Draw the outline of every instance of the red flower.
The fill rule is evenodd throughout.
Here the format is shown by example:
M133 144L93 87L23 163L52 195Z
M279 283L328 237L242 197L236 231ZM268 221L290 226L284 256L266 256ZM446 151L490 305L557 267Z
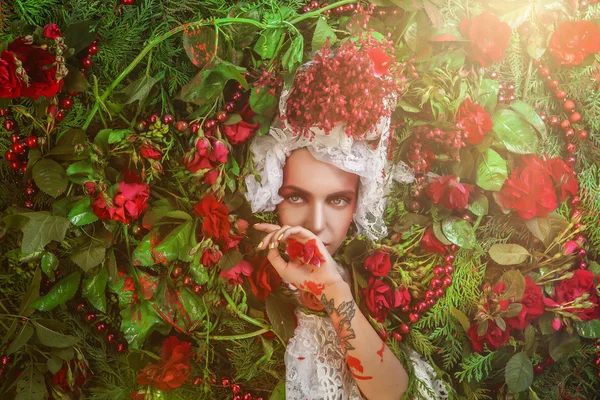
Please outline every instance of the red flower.
M141 156L146 159L150 159L159 160L162 158L162 154L160 151L150 144L143 144L141 147L140 152Z
M522 157L524 166L515 169L504 183L501 191L495 194L496 198L503 208L517 211L520 217L524 219L530 219L534 217L543 217L552 211L557 207L557 199L552 179L546 166L538 157L531 155Z
M226 205L218 201L214 195L208 194L193 206L196 215L204 218L202 229L204 234L216 239L225 239L228 235L231 225L228 216L229 211Z
M367 53L371 60L373 61L375 74L374 72L375 77L381 77L379 76L384 75L388 72L390 65L391 57L379 48L372 48Z
M83 186L84 187L84 191L89 195L92 196L96 194L96 187L94 182L90 181L86 181Z
M374 318L379 322L384 322L387 316L388 312L392 309L403 305L407 305L410 301L410 295L408 291L404 289L400 290L395 290L382 281L372 276L369 279L367 288L362 290L366 300L366 306Z
M549 170L556 188L557 186L560 190L560 200L565 201L569 194L573 196L577 194L579 188L577 179L573 170L562 160L558 157L555 157L546 161Z
M140 215L148 206L147 202L150 190L148 184L143 184L119 182L117 192L112 201L112 207L108 207L105 201L104 194L100 193L92 204L93 211L100 219L111 219L129 224L132 219L137 219Z
M220 173L218 169L213 169L211 170L205 174L204 178L204 182L209 184L210 185L211 185L215 184Z
M475 351L479 353L483 352L485 343L490 350L494 350L506 343L507 343L510 337L508 328L503 331L498 327L494 321L488 321L488 328L486 332L483 336L479 336L477 332L477 323L472 324L467 331L473 345Z
M549 49L558 63L570 66L580 64L587 55L600 52L600 30L593 21L565 21L559 25L553 34L549 45Z
M483 138L493 127L493 123L489 114L485 111L481 105L474 103L467 97L458 109L457 120L463 127L465 133L464 137L466 142L473 144L477 144L482 142Z
M213 265L219 262L222 256L222 253L217 249L219 248L214 248L210 249L207 249L203 252L201 260L202 266L207 267Z
M281 282L281 278L277 272L268 260L267 258L257 256L253 258L252 263L254 269L252 273L248 278L249 283L252 291L260 300L265 301L268 296Z
M47 51L35 45L28 43L24 37L20 37L8 45L8 50L14 53L21 62L29 79L28 85L23 84L21 90L21 96L33 98L35 101L41 96L49 98L53 96L61 90L63 84L63 80L57 81L56 76L57 70L55 57Z
M46 38L51 39L56 39L56 38L61 36L61 32L57 24L51 23L52 24L47 24L43 29L43 34Z
M481 65L485 67L494 62L501 61L508 46L512 31L509 25L501 21L496 16L486 11L470 19L465 18L461 21L460 26L461 34L470 40L469 53L471 57L478 61Z
M161 359L157 364L150 363L143 369L137 377L137 380L140 385L151 385L162 391L170 391L183 385L189 377L192 369L190 364L190 360L193 354L190 343L186 342L180 342L176 336L171 336L162 342Z
M446 246L441 242L436 237L432 227L430 225L426 230L420 242L420 247L427 252L432 253L444 254L446 250Z
M15 56L12 52L4 51L0 55L0 98L16 98L21 96L21 82L16 75L16 67Z
M229 151L223 143L215 139L212 139L212 143L207 137L200 137L196 143L196 149L191 151L185 155L183 162L187 170L194 173L200 170L206 169L210 170L219 163L226 163ZM217 175L213 175L209 180L214 178L216 182Z
M376 276L386 276L391 268L390 256L389 253L381 251L376 251L365 259L364 265L366 269Z
M242 119L243 120L235 124L223 126L223 131L232 145L240 144L245 142L254 135L256 131L260 128L260 123L251 123L250 121L255 114L247 103L240 112Z
M306 264L310 264L319 267L325 260L318 247L315 239L311 239L303 244L293 239L289 239L286 248L286 252L289 256L291 260L295 260L300 258Z
M581 308L569 307L565 309L584 321L596 320L600 318L600 302L596 293L596 288L598 277L588 270L574 270L572 278L563 280L556 286L555 291L554 300L560 304L570 302L586 294L590 295L587 301L594 306L587 308Z
M469 193L473 191L473 189L470 185L462 184L456 181L456 175L448 175L439 178L427 185L426 190L427 195L434 204L439 204L450 210L463 210L467 208L469 200Z
M242 275L246 276L250 276L253 270L252 266L247 260L243 260L232 268L227 270L222 270L219 275L222 278L227 279L228 283L233 285L237 285L241 284L243 280Z
M520 302L523 306L520 314L515 317L505 318L506 326L511 329L524 330L527 325L532 321L540 317L544 311L543 293L541 287L537 286L529 276L525 276L525 280L526 282L525 291Z

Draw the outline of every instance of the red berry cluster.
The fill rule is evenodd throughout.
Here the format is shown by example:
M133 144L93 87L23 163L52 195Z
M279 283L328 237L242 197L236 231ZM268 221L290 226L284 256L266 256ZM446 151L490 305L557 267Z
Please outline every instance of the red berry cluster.
M12 361L12 357L9 355L2 355L0 358L0 380L1 380L6 376L6 372L8 368Z
M98 44L98 39L97 39L89 45L86 52L87 54L80 58L80 65L81 71L85 76L85 70L87 70L91 68L93 64L92 61L91 56L95 56L98 52L99 49Z
M570 0L569 3L570 7L574 9L582 9L586 8L591 4L595 4L599 2L600 0Z
M358 10L357 4L347 4L331 9L325 10L322 14L329 15L341 16L350 15L356 13ZM309 4L305 5L300 8L300 13L306 13L326 7L331 3L327 1L322 2L317 0L312 0Z
M380 42L369 34L355 41L344 42L335 53L327 43L317 55L311 65L298 71L294 81L292 90L287 101L286 119L296 134L303 134L309 137L313 134L310 128L314 126L328 134L339 122L345 123L347 135L362 139L367 136L381 117L390 117L393 107L384 102L402 91L405 78L396 67L392 43L384 40Z
M196 294L201 295L205 293L205 288L203 285L199 285L195 282L191 276L187 275L184 276L184 269L180 266L178 266L173 269L172 273L172 277L176 279L183 277L183 284L188 287L193 288L193 290Z
M222 377L219 385L216 376L210 376L209 379L211 385L215 386L220 386L224 388L230 388L233 395L232 400L263 400L262 396L254 398L251 393L247 392L244 393L241 386L237 383L232 383L230 378L226 376ZM193 378L193 386L199 386L204 383L204 379L200 377Z
M5 117L3 128L12 133L11 138L12 144L10 148L4 153L4 157L10 164L11 169L18 171L22 174L26 173L27 165L27 153L29 149L34 148L38 146L38 137L33 135L23 138L15 132L16 128L16 123L13 119L9 117L9 112L6 110L0 109L0 117Z
M460 161L459 150L466 145L463 139L463 131L459 129L450 131L446 131L430 125L420 125L413 128L413 134L406 156L407 163L418 173L426 173L431 169L431 165L435 159L435 155L432 150L434 145L442 148L438 149L443 153L447 154L457 161Z
M121 354L127 351L127 342L118 340L118 330L113 329L110 325L103 321L97 321L98 319L97 314L93 311L89 311L86 302L80 302L75 306L75 310L78 314L82 315L87 322L91 324L95 324L95 328L97 332L105 336L106 341L113 346L116 351Z

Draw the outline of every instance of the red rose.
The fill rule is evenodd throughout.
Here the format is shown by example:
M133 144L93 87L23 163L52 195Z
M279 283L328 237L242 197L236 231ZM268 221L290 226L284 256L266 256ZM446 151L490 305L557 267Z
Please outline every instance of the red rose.
M249 225L248 221L247 221L243 219L238 219L234 224L234 225L240 234L244 234L246 231Z
M477 144L482 142L484 136L492 129L493 123L489 114L485 111L481 105L474 103L468 98L461 104L458 110L457 121L462 125L465 132L465 141L471 144Z
M544 311L543 293L541 287L537 286L533 280L528 275L524 278L526 282L525 291L520 302L523 306L520 314L515 317L505 318L506 326L511 329L524 330L527 325L532 321L540 317Z
M504 183L502 190L494 195L503 208L517 211L520 217L524 219L530 219L534 217L543 217L552 211L557 207L557 199L552 179L546 166L540 159L532 155L528 157L523 156L524 166L515 169Z
M487 331L483 336L479 336L477 332L477 323L472 324L467 331L473 345L475 352L481 353L484 349L484 343L488 348L490 350L494 350L506 343L507 343L510 337L508 329L503 331L498 327L494 321L488 321L488 327Z
M111 219L129 224L132 219L137 219L140 215L148 206L147 202L150 190L148 184L143 184L119 182L117 192L112 201L112 207L107 206L103 193L99 194L92 204L93 211L100 219Z
M587 55L600 52L600 29L591 21L567 21L560 24L553 34L549 45L549 49L558 63L570 66L580 64Z
M386 276L391 268L390 256L389 253L381 251L377 251L370 255L366 258L364 263L365 269L369 270L373 275L378 276Z
M233 145L235 145L243 143L253 136L260 126L260 123L251 123L252 118L255 114L251 109L247 103L240 112L242 119L243 120L235 124L223 126L223 130L229 141Z
M45 26L43 30L43 34L46 38L51 39L56 39L56 38L61 36L61 32L57 24L52 23L45 25Z
M512 31L509 25L501 21L496 16L486 11L470 19L464 18L460 24L460 30L461 34L470 40L469 53L471 57L478 61L481 65L485 67L494 62L501 61L508 46Z
M557 156L546 161L546 164L554 181L555 187L560 188L560 200L564 202L569 195L575 196L577 194L579 187L575 172L562 160Z
M374 69L374 76L378 77L387 73L389 69L391 57L379 48L371 48L367 53L369 57L373 61Z
M89 195L92 196L96 194L96 187L94 182L90 181L86 181L83 186L84 187L84 191Z
M223 239L227 237L231 226L228 216L229 211L226 205L218 201L214 195L208 194L194 205L194 210L196 215L204 218L202 229L204 234L216 239Z
M183 385L189 377L192 369L190 364L190 360L193 354L190 343L186 342L180 342L176 336L171 336L162 342L161 360L157 364L150 363L143 369L137 377L137 382L141 385L151 385L162 391L170 391Z
M446 246L441 242L436 237L432 227L430 225L426 230L420 242L420 247L427 252L432 253L445 254L446 250Z
M215 264L219 262L222 256L222 253L217 249L206 249L203 253L202 255L201 262L204 267L207 267Z
M141 156L146 159L150 159L159 160L162 158L162 154L160 151L150 144L143 144L141 147L140 152Z
M237 285L241 284L243 279L242 275L249 277L252 274L253 268L251 264L247 260L242 260L242 261L234 266L234 267L227 270L222 270L219 275L222 278L227 279L228 283L233 285Z
M252 260L252 264L254 267L252 274L247 278L252 291L260 300L265 301L268 296L281 282L281 278L277 272L268 260L267 258L257 256Z
M427 195L433 203L441 205L450 210L463 210L468 207L469 197L469 193L473 191L473 189L470 185L462 184L456 181L456 175L448 175L439 178L427 185L426 190Z
M187 153L184 157L183 162L187 170L193 173L205 169L211 170L218 163L226 163L229 151L223 142L213 139L212 142L206 137L200 137L196 143L196 148ZM210 183L210 179L215 181L218 175L218 171L217 174L213 174L209 177L205 177L211 185L215 182Z
M319 267L325 260L318 247L315 239L310 239L305 243L301 243L293 239L289 239L286 248L286 252L289 256L291 260L301 259L305 264L310 264Z
M215 184L220 173L219 169L213 169L211 170L205 174L204 178L204 182L210 184L208 185L212 185Z
M209 156L210 160L214 162L225 163L227 162L227 156L229 152L229 151L223 142L217 141L213 142L213 147L211 152Z
M16 98L21 96L21 82L16 75L16 65L14 52L4 51L0 55L0 98Z
M57 70L55 57L47 51L37 46L28 43L25 38L22 37L17 39L8 45L8 50L14 53L21 62L29 79L28 85L23 84L21 90L21 96L33 98L35 101L41 96L48 98L53 96L61 90L63 84L63 80L57 81L56 76Z
M410 301L410 295L408 291L404 289L401 291L395 290L382 281L372 276L369 279L367 288L362 290L365 297L367 307L374 318L379 322L384 322L390 309L403 305L407 305Z
M586 300L594 305L588 308L581 308L569 307L564 310L572 313L584 321L596 320L600 318L600 303L596 291L596 287L598 276L587 270L574 270L572 278L563 280L556 286L555 291L554 300L559 304L571 302L587 293L590 297Z

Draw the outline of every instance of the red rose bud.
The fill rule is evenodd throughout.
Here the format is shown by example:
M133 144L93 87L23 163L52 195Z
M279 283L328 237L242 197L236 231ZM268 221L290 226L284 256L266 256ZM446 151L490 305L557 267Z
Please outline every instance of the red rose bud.
M17 67L14 53L7 51L3 51L0 55L0 98L16 98L21 96L21 82L16 74Z
M240 234L246 233L245 232L249 225L248 221L247 221L243 219L238 219L234 224L234 225Z
M209 171L204 175L204 182L210 184L208 185L213 185L216 183L220 173L219 169L213 169Z
M227 162L227 156L229 153L229 151L223 142L217 141L216 140L213 144L213 148L211 154L209 155L209 159L214 162L225 163Z
M219 248L210 248L208 249L207 249L203 252L201 262L204 267L209 267L219 262L222 256L222 253L217 249Z
M575 253L580 246L579 245L576 241L572 240L570 240L563 245L563 254L566 255L572 254Z
M378 276L386 276L391 269L390 254L382 251L376 251L365 259L364 265L366 270L370 271L373 275Z
M252 118L255 114L247 103L240 112L242 119L243 120L235 124L227 125L223 125L223 131L227 137L229 142L233 145L241 144L245 142L254 135L256 131L260 128L260 123L251 123Z
M229 284L236 285L240 285L243 281L243 276L249 276L252 274L253 268L251 264L247 261L243 260L232 268L227 270L222 270L218 276L227 280Z
M281 282L281 277L270 263L267 258L261 257L257 255L250 261L254 268L252 274L247 278L252 291L261 301L265 301L268 296Z
M435 204L441 205L450 210L463 210L468 207L469 199L469 194L474 190L471 186L466 184L462 184L457 181L455 174L441 177L427 185L426 189L426 193L430 200Z
M148 159L160 160L162 158L162 154L160 151L150 144L143 144L140 150L140 154L143 158Z
M162 342L161 359L158 363L149 363L140 373L137 377L137 382L141 385L150 385L160 390L167 392L182 386L188 379L191 373L192 369L190 361L193 355L190 342L182 342L175 336L171 336Z
M497 325L495 321L488 321L488 328L486 332L483 336L479 336L477 332L477 323L472 324L469 328L467 332L471 340L471 342L475 351L481 353L484 349L484 345L487 345L488 349L494 350L507 343L510 337L508 328L502 331Z
M368 286L362 292L366 300L366 305L371 314L376 321L383 323L391 309L410 304L410 294L407 289L396 290L394 289L384 282L372 276L368 280Z
M95 183L91 181L88 181L84 183L84 189L87 194L91 196L95 195L96 194L96 190Z
M571 66L580 64L589 54L593 54L600 51L600 30L594 22L590 21L565 21L559 25L553 34L549 44L549 49L557 62L563 65Z
M554 330L559 332L562 327L562 320L559 318L561 317L556 317L552 322L551 324Z
M465 141L471 144L477 144L482 142L484 136L491 131L493 124L490 115L485 111L481 105L474 103L467 97L458 109L457 120L463 128L466 134L465 136Z
M202 232L209 237L216 239L224 239L228 236L231 225L228 215L229 211L227 206L217 200L215 196L211 194L208 194L201 200L194 205L194 211L196 215L203 218Z
M46 38L51 39L56 39L56 38L61 36L61 33L59 28L57 24L52 23L44 26L43 30L43 34Z
M311 239L303 244L293 239L289 239L286 248L286 252L289 256L291 260L295 260L300 259L306 264L310 264L319 267L325 260L323 256L319 250L315 239Z
M501 61L508 46L512 31L509 25L501 21L496 16L486 11L470 19L464 18L460 24L460 30L461 34L470 40L469 55L485 67L494 62Z

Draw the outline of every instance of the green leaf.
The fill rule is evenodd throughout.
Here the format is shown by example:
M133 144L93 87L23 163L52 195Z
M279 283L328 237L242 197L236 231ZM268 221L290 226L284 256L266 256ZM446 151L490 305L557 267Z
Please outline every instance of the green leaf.
M530 356L534 353L536 344L536 331L534 327L530 324L528 325L527 325L524 332L525 350L525 351L529 357Z
M21 251L25 254L43 250L45 246L53 240L60 243L64 240L66 232L69 226L69 222L66 218L58 216L52 216L49 212L44 211L40 212L24 213L19 214L29 219L22 229L23 237L21 247Z
M106 313L106 296L105 291L108 280L108 272L106 268L100 268L99 272L90 278L83 279L82 292L83 298L87 298L91 305L102 312Z
M76 68L68 64L67 65L68 73L64 80L63 90L68 93L71 92L83 92L91 86L86 79L80 71Z
M67 187L68 179L63 167L55 161L50 159L42 159L33 166L32 172L33 178L37 186L45 193L55 198L64 193Z
M515 100L510 103L510 107L517 113L533 126L538 133L543 137L541 138L546 138L547 134L546 125L532 106L520 100Z
M286 400L286 384L285 380L282 380L275 388L271 394L269 398L269 400Z
M80 272L74 272L55 284L46 295L38 298L31 304L31 307L41 311L48 311L54 309L56 306L64 304L75 295L79 286L80 278Z
M280 40L285 31L283 28L266 28L261 34L259 38L254 47L254 51L263 59L271 59L274 55Z
M506 161L495 151L489 148L484 151L477 167L476 184L485 190L498 191L501 189L508 176L508 173Z
M86 136L85 132L81 129L71 129L58 137L56 144L58 146L72 146L84 144L86 141Z
M218 264L219 268L223 271L228 270L234 267L238 264L243 260L243 255L239 251L233 250L224 253L220 260Z
M499 82L495 80L491 79L483 79L479 88L479 95L477 101L489 114L493 113L497 103L497 99L499 91Z
M109 134L108 139L108 143L111 144L118 143L122 141L128 136L132 134L133 134L133 132L127 129L118 129L116 130L112 130Z
M575 322L575 327L578 334L582 337L590 339L595 339L600 338L600 320L594 320L582 322L579 321Z
M322 46L327 40L327 38L331 38L329 43L333 44L338 40L335 33L328 24L326 19L319 17L312 39L311 45L312 51L316 51L321 50Z
M101 241L94 238L90 238L89 241L74 251L71 256L71 260L76 264L84 271L86 272L100 264L104 260L106 253L106 249Z
M452 163L452 172L456 175L462 179L469 180L471 178L475 164L475 160L471 151L466 148L460 149L460 161Z
M472 203L468 206L470 211L477 216L483 216L488 214L489 208L489 202L487 197L483 194L477 193L473 198Z
M277 98L273 95L269 93L269 87L265 86L266 87L258 88L258 94L256 89L252 89L250 94L249 103L251 108L254 112L258 114L262 114L266 115L273 112L277 104ZM261 124L262 127L262 121Z
M95 20L85 20L69 24L63 35L67 46L74 49L74 54L76 54L88 46L95 40L98 35L98 28L99 21Z
M86 160L82 160L68 166L66 172L67 175L72 182L79 184L83 184L87 181L91 181L91 176L94 172L93 167L90 161Z
M209 102L217 95L222 92L228 79L223 76L221 72L210 69L207 69L199 72L192 80L183 86L178 97L182 101L194 103L201 106Z
M29 341L33 334L34 330L29 321L26 321L21 330L14 339L8 349L7 352L8 355L12 354L16 352L21 348Z
M533 235L541 241L545 243L551 231L551 226L550 221L548 217L537 217L525 221L527 227Z
M94 222L98 220L98 216L94 213L92 207L92 203L93 199L89 197L85 197L75 203L73 207L68 214L69 220L73 225L80 226L86 225L90 223Z
M570 355L576 352L580 349L581 345L579 336L576 334L570 334L565 330L559 331L561 332L556 332L550 337L549 342L549 353L553 360L557 362L561 360L562 358Z
M179 259L183 261L191 261L192 258L189 254L190 249L195 246L196 243L194 231L195 223L191 221L188 221L178 226L163 240L155 247L154 252L160 253L166 261L173 261Z
M162 71L153 76L144 75L136 80L120 91L114 94L116 101L121 104L130 104L138 101L142 104L144 104L149 95L151 90L158 82L164 78L166 72Z
M152 331L157 330L163 334L167 334L171 328L155 310L150 302L142 299L138 305L130 305L121 311L122 322L121 323L121 330L129 344L133 348L139 348L143 345L146 338Z
M528 251L523 247L517 244L495 244L490 248L489 253L490 257L497 263L501 265L515 265L523 263L530 255Z
M293 72L298 65L302 63L303 59L304 44L304 40L302 35L297 35L292 41L290 46L284 54L282 58L282 66L290 72Z
M533 364L525 352L521 352L516 354L507 362L505 370L505 378L507 385L511 392L519 393L527 390L533 381Z
M156 223L166 216L167 213L176 210L176 206L172 203L170 199L166 198L153 202L151 206L144 214L142 220L142 224L145 226L154 227Z
M51 374L55 374L62 368L63 362L60 358L53 356L47 360L47 367L49 371Z
M154 245L158 240L158 230L153 229L145 235L143 239L139 242L137 247L133 251L132 259L133 265L148 266L154 265L158 262L157 258L158 254L155 253L154 249Z
M208 269L204 266L200 264L200 254L198 254L192 261L189 265L189 272L192 277L197 284L202 285L208 282L209 278L208 273Z
M15 400L43 400L47 398L47 392L46 385L44 381L44 376L37 368L30 364L23 371L16 383L16 395Z
M51 354L65 361L68 361L72 360L75 356L75 352L73 348L74 347L67 347L65 348L56 348L51 351Z
M476 238L474 230L469 223L461 218L452 216L443 220L441 226L444 236L451 242L463 248L468 249L473 248L476 244Z
M514 298L515 301L520 301L522 298L525 290L526 282L524 277L519 270L509 270L504 273L500 278L500 282L504 282L506 286L505 291L499 298L502 300Z
M190 60L195 65L200 68L202 68L216 56L215 52L215 42L216 36L214 27L209 26L202 26L195 29L192 27L189 29L184 30L183 39L183 47Z
M493 115L493 130L509 151L518 154L535 154L538 147L538 138L536 133L530 123L512 110L503 109Z
M44 252L41 258L41 268L44 273L49 277L51 281L54 281L54 272L58 266L58 260L56 256L52 253Z
M286 343L293 335L295 326L293 313L288 304L282 302L270 294L266 300L266 309L268 317L274 332Z
M461 311L453 307L452 312L454 316L458 321L461 325L466 333L471 325L469 320L467 316Z
M32 321L35 327L37 337L43 345L51 347L60 348L64 348L69 347L79 342L81 340L77 337L71 336L60 333L54 330L38 321Z

